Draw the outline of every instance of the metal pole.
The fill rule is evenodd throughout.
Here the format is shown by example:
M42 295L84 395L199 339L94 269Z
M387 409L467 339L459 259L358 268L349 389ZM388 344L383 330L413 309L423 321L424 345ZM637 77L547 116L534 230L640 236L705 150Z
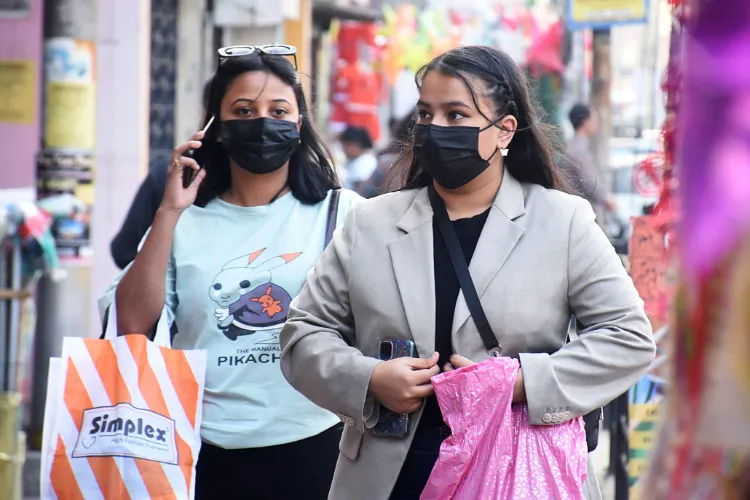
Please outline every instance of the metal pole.
M37 157L37 185L39 198L65 193L74 195L90 207L93 202L93 153L95 145L96 91L95 79L96 0L46 0L44 12L45 61L44 74L44 119L42 148ZM34 351L34 366L32 411L29 440L33 448L40 448L50 356L60 356L62 335L67 318L80 310L65 311L64 285L48 278L41 281L37 296L38 318ZM52 227L60 254L77 255L80 246L89 246L88 233L85 223L77 225L72 221L66 228L65 238L61 238L60 227ZM80 295L77 301L87 300L87 295ZM86 335L84 328L77 335Z
M63 193L73 194L90 206L93 202L93 152L95 145L96 90L95 75L96 0L48 0L45 5L44 29L45 43L44 92L44 121L42 150L39 154L37 167L38 193L40 198ZM83 245L88 246L86 231L71 235L71 226L67 226L65 239L57 238L59 246L78 248Z
M610 48L611 44L611 33L610 28L593 30L593 71L591 91L591 102L596 108L599 115L599 134L596 141L596 149L599 168L607 171L609 163L609 142L612 131L611 102L611 81L612 69Z

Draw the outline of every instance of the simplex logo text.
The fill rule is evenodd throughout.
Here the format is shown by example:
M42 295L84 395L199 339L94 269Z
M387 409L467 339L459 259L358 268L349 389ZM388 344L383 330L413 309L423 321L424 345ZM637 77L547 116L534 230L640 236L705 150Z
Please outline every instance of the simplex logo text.
M72 454L73 458L96 456L125 456L166 463L177 464L178 460L174 421L168 417L146 409L137 408L127 403L121 403L115 406L92 408L84 411L80 432Z

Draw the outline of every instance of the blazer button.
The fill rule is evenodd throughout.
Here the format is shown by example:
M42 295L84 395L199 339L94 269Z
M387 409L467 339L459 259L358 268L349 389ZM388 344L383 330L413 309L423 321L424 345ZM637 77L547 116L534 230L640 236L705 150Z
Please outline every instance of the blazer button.
M341 413L336 413L337 417L347 426L354 426L355 424L355 420L351 417L348 416Z
M560 422L560 414L558 413L553 413L551 417L551 421L552 423L556 423Z
M542 418L542 421L545 423L551 423L552 421L552 417L549 413L545 413Z
M572 413L570 411L566 411L564 414L564 419L566 420L570 420L574 417L572 417Z

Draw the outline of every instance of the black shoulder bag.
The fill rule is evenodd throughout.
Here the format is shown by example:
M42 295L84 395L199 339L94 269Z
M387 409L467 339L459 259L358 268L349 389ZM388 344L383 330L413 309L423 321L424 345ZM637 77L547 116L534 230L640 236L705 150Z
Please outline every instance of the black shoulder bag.
M478 330L488 352L491 356L498 357L502 355L502 348L499 344L486 316L477 293L464 255L453 227L451 223L444 203L433 187L429 185L428 193L438 227L446 245L448 253L465 299L473 320ZM599 421L601 413L601 407L583 417L585 426L588 451L593 451L598 444Z
M324 249L328 246L332 239L336 227L340 194L340 189L334 189L331 193L327 220Z

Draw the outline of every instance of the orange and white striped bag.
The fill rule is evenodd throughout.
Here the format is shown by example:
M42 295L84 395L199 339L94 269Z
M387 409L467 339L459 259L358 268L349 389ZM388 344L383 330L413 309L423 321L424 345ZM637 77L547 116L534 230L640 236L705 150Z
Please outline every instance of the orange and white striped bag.
M156 333L161 342L151 342L143 335L129 335L106 340L75 338L64 338L61 358L51 360L46 412L45 416L41 475L42 499L104 499L155 499L190 499L194 497L195 469L201 444L200 433L206 364L206 352L174 350L159 344L169 344L168 328L161 321ZM117 324L112 312L108 322Z

